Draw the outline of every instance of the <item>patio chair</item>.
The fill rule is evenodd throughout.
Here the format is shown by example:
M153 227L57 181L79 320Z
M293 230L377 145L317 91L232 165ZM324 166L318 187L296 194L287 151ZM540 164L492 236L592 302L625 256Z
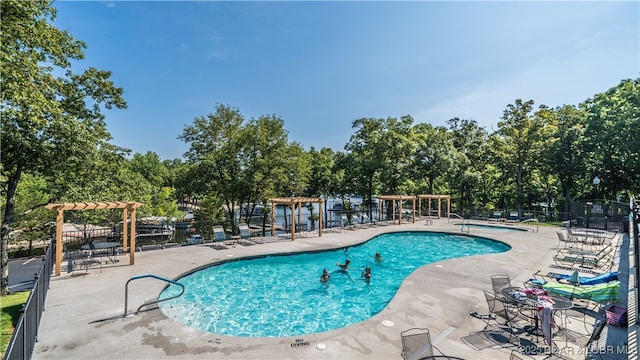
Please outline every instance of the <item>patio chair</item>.
M559 241L558 246L559 249L564 249L577 247L582 245L582 242L572 240L572 238L568 237L565 236L563 232L559 231L556 231L558 238Z
M509 218L505 219L505 222L510 223L515 223L519 222L519 214L516 210L515 212L510 212Z
M412 360L427 359L435 357L434 350L435 349L442 354L432 343L431 341L429 329L425 328L412 328L401 332L402 345L403 347L401 355L406 360Z
M499 294L503 290L508 287L512 287L509 276L504 274L493 274L495 275L491 275L491 278L492 288L495 294Z
M555 282L548 282L543 285L543 289L550 293L553 293L573 299L588 299L588 300L600 303L611 303L619 300L620 285L620 281L616 280L605 283L592 285L577 286Z
M228 240L224 229L222 226L218 225L217 226L213 226L214 238L214 242L223 243L223 245L228 245L227 242L231 242L229 243L234 247L236 246L236 242L235 239Z
M555 263L559 265L562 264L578 265L582 267L598 268L605 271L611 268L613 261L613 257L612 250L605 246L596 256L581 254L567 254L559 253L555 255L553 259Z
M612 249L612 245L608 244L598 251L581 250L574 248L566 248L560 249L558 250L558 254L578 255L586 256L597 257L601 254L613 251Z
M244 223L240 224L239 223L240 238L244 240L248 240L251 236L250 228L249 228L248 224Z
M572 274L552 272L543 273L540 269L537 272L533 274L533 278L528 281L539 286L543 286L548 281L554 281L563 282L571 284ZM577 284L582 285L593 285L605 283L612 281L618 280L618 272L607 272L609 273L604 273L593 276L578 276L577 280ZM579 269L574 270L579 273Z
M505 220L502 216L502 213L499 211L497 211L493 213L493 216L487 219L490 222L502 222Z
M589 358L591 351L592 346L595 344L598 349L598 342L605 327L607 323L606 318L598 322L595 326L593 330L590 334L584 334L574 331L570 329L566 328L561 329L555 332L554 337L562 337L567 341L580 347L584 349L585 359ZM602 359L601 351L595 351L595 353Z
M498 336L507 340L505 341L512 344L519 344L519 339L514 333L511 327L518 315L517 314L518 310L510 305L506 304L503 297L485 290L483 289L488 308L489 315L485 316L479 316L486 324L483 331L489 333L488 338L494 338ZM503 322L499 322L498 318L502 318ZM492 326L492 321L496 323ZM497 331L493 329L497 327Z
M361 216L361 225L364 227L369 227L373 226L373 224L371 220L367 214L365 213L364 212Z
M342 226L343 229L348 229L352 230L355 228L353 224L351 223L346 215L347 214L341 214Z

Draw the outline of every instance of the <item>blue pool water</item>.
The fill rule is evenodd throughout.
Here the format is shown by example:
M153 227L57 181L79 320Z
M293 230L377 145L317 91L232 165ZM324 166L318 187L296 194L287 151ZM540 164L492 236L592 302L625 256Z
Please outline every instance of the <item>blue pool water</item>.
M442 260L472 255L503 252L511 248L506 244L482 238L451 234L424 232L402 232L380 235L362 244L344 249L310 253L278 255L231 261L201 269L177 280L185 286L184 296L159 303L160 309L168 317L192 327L218 334L248 337L282 337L316 333L336 329L368 319L382 310L394 296L404 279L416 269L424 265ZM159 297L163 299L179 292L179 288L172 284ZM369 284L360 276L367 265L371 268L372 277ZM347 258L351 260L350 270L340 272L336 262L344 263ZM319 282L323 269L328 269L331 277L327 284ZM380 252L384 261L377 263L374 259L375 252Z

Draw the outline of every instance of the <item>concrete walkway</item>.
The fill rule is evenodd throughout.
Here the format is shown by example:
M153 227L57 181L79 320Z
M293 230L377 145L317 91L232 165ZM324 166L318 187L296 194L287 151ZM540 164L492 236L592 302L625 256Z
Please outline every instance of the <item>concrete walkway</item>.
M540 227L538 231L499 231L489 228L471 228L470 234L500 240L512 246L511 250L503 253L468 257L439 262L419 268L406 278L396 295L383 311L366 321L336 330L303 336L280 338L249 338L224 336L193 329L169 319L158 308L123 318L125 302L125 284L133 276L148 274L174 279L191 270L211 263L252 255L307 251L334 248L357 244L385 232L417 230L459 233L462 228L443 218L428 226L423 223L381 226L337 233L324 232L322 237L299 238L294 241L284 240L261 244L248 243L222 249L204 245L184 246L137 253L135 266L129 266L127 256L120 256L120 262L114 265L93 266L87 273L80 271L52 278L33 359L196 359L401 359L402 344L400 332L415 327L429 327L433 343L442 353L466 359L507 359L516 346L498 345L476 350L461 339L482 331L486 323L468 314L475 311L486 315L488 307L482 290L491 289L490 275L498 273L509 274L514 285L520 285L538 270L549 271L548 266L557 250L557 228ZM133 312L141 305L156 298L165 284L151 278L132 282L129 291L129 313ZM608 326L602 337L610 347L604 359L626 359L622 350L627 337L626 329ZM562 340L556 340L562 355L570 359L584 358L584 352ZM521 349L543 347L536 338L521 334ZM626 306L627 294L624 285L619 304ZM620 269L622 278L628 277L628 267ZM521 356L525 358L543 359L545 355Z

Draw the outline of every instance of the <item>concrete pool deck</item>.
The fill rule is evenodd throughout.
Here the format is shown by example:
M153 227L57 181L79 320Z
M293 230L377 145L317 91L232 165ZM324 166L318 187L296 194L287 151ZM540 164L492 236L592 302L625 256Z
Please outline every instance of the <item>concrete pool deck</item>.
M397 293L385 309L368 320L344 328L316 334L278 338L251 338L224 336L191 328L167 318L158 308L131 315L141 305L156 298L166 283L151 279L132 281L129 286L128 316L123 318L125 303L125 285L131 277L149 274L174 279L191 270L215 262L247 256L337 248L357 244L385 232L420 230L460 233L460 226L441 218L427 226L424 222L382 226L339 232L323 232L323 236L303 237L292 241L283 239L262 244L240 243L234 248L214 248L209 244L177 247L136 253L136 265L129 266L127 257L121 255L119 264L92 267L85 275L84 270L52 278L32 359L191 359L195 358L256 359L401 359L402 344L400 332L412 328L429 328L433 343L443 354L468 359L508 359L515 346L497 346L476 350L461 339L482 330L486 324L481 320L470 316L470 312L487 313L487 304L482 290L491 289L490 275L500 273L509 275L514 286L520 285L538 270L547 271L558 246L557 228L539 227L538 231L501 231L489 228L471 228L470 234L495 239L509 244L513 249L503 253L474 256L443 261L421 267L405 279ZM626 359L622 349L627 339L627 329L607 325L602 340L614 350L602 355L606 359ZM620 305L626 306L627 296L628 256L624 249L617 251L615 270L619 263L622 281ZM584 352L560 339L556 339L562 355L570 359L584 358ZM520 334L522 346L543 347L541 340ZM619 244L625 237L628 249L628 234L617 236ZM542 354L525 358L543 359L547 356Z

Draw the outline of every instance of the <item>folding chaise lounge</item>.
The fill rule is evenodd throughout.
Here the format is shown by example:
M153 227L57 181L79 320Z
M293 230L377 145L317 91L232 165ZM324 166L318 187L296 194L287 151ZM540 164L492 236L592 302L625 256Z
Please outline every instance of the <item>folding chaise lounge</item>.
M618 280L618 272L609 272L598 275L590 277L582 276L577 276L578 284L581 285L593 285L605 283L612 281ZM540 286L544 285L547 281L538 277L546 278L550 280L555 280L561 282L570 283L572 276L571 274L567 274L550 272L543 274L539 271L534 274L534 279L529 279L532 283Z
M240 237L241 239L246 241L247 240L251 237L251 232L249 227L248 224L244 223L242 223L238 225L238 226L240 233Z
M620 282L618 280L594 285L585 285L577 286L555 282L548 282L542 286L544 290L573 299L586 299L594 302L605 303L611 303L619 300Z
M214 242L221 242L225 245L227 245L227 242L230 241L232 246L235 247L236 243L234 239L228 240L227 240L225 231L223 227L218 225L217 226L213 226L214 238Z
M587 267L604 269L605 270L611 266L612 260L612 250L608 248L603 248L599 253L594 256L593 255L577 254L564 254L560 252L556 255L553 259L556 264L573 264Z

